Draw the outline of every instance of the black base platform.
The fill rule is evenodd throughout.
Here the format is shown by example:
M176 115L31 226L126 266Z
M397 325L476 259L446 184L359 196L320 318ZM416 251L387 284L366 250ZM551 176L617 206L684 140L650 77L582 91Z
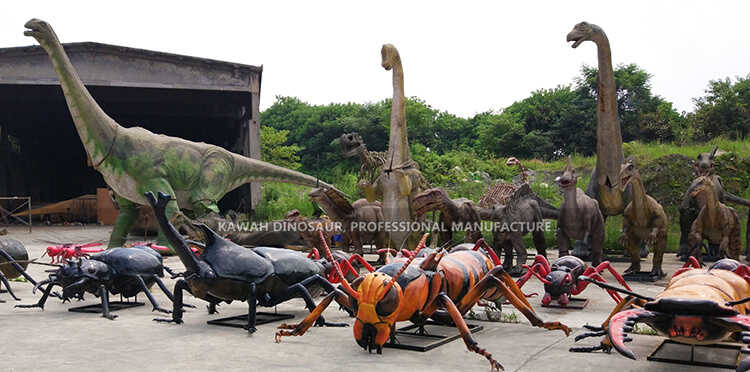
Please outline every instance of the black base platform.
M241 315L206 321L208 325L212 325L239 328L246 328L248 320L248 314ZM279 313L257 312L256 315L256 325L260 325L280 321L294 318L294 315L290 314Z
M685 365L719 368L734 370L741 359L748 356L749 351L743 349L742 345L724 343L708 345L688 345L665 339L647 358L647 360L661 362Z
M650 271L640 271L636 273L630 273L621 275L626 281L649 282L653 282L657 281L663 278L659 278L652 276Z
M542 304L542 307L554 308L569 309L582 310L588 305L589 301L587 298L577 298L571 297L568 304L566 306L562 306L558 303L556 301L552 301L549 305Z
M133 302L125 301L109 301L109 312L116 311L136 307L144 306L144 303L140 302L132 301ZM101 303L94 304L76 307L70 308L67 310L71 312L86 313L103 313L103 311Z
M458 329L454 326L446 326L430 321L425 324L425 333L419 333L419 325L412 325L398 329L395 333L396 342L388 341L383 347L415 351L425 352L457 339L461 337ZM482 325L467 324L471 334L483 330Z

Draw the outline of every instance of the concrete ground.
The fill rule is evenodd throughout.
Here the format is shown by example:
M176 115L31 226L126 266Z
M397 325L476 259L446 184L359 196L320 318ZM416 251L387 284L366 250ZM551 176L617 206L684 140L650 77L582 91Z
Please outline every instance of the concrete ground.
M67 312L71 306L99 303L92 294L82 303L62 304L57 299L49 299L45 310L13 308L18 303L29 304L37 301L40 294L33 295L29 283L12 282L13 289L22 300L16 303L5 293L0 296L7 303L0 303L0 343L3 353L0 371L52 371L71 369L82 371L202 371L207 370L230 371L331 371L382 370L391 372L406 371L489 371L489 365L483 357L467 351L462 341L457 340L425 353L384 348L383 355L368 354L355 343L351 328L312 328L304 337L287 337L278 345L273 340L277 323L261 325L252 336L240 329L206 325L207 320L246 313L247 307L244 303L222 304L217 315L208 315L203 301L187 296L185 301L198 307L185 313L183 325L155 323L152 319L163 315L151 312L151 305L117 312L120 316L112 322L94 314ZM590 298L590 303L585 310L542 308L539 297L530 299L541 319L560 321L575 329L569 338L559 331L548 331L530 326L526 319L508 305L503 307L504 312L514 311L520 320L518 324L470 321L484 325L484 330L475 334L476 341L504 365L506 371L664 371L706 371L711 369L647 361L646 356L664 339L656 336L635 335L631 347L639 359L632 361L615 353L570 353L568 349L575 345L573 337L581 333L583 324L601 324L615 304L601 289L590 285L579 297ZM95 226L75 227L35 227L32 234L21 228L9 228L9 237L23 241L32 257L39 257L50 243L80 243L107 239L111 228ZM293 300L278 307L278 311L296 315L292 322L299 322L307 313L301 300ZM352 319L333 305L324 313L328 321L353 323ZM652 284L630 283L635 291L653 295L659 292L665 281ZM665 272L672 273L680 264L672 253L665 257ZM532 279L522 288L526 292L544 292L539 280ZM32 276L40 280L46 276L44 266L32 265L29 270ZM182 266L177 258L169 257L164 264L180 271ZM156 289L155 296L163 306L172 309L168 299ZM595 345L599 339L587 339L580 344ZM623 271L628 264L616 262L617 271ZM167 286L172 289L174 280L166 279ZM614 281L610 274L606 274L607 280ZM650 260L643 267L650 267Z

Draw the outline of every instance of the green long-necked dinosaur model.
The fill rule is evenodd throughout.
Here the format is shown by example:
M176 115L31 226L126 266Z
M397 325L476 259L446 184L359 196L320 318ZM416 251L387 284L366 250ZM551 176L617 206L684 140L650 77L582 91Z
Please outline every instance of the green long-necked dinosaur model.
M136 204L148 204L143 194L148 191L175 195L178 200L168 203L167 216L171 219L179 208L192 209L197 217L218 211L217 202L228 192L251 181L272 181L293 183L308 186L331 186L310 176L265 162L235 154L217 146L156 134L139 127L124 128L105 113L87 90L70 61L51 26L44 21L33 19L24 25L28 29L24 34L35 38L48 54L59 79L68 106L77 131L94 167L102 174L106 182L116 192L120 210L109 243L110 247L121 246L138 215ZM159 232L159 243L166 243L163 233Z

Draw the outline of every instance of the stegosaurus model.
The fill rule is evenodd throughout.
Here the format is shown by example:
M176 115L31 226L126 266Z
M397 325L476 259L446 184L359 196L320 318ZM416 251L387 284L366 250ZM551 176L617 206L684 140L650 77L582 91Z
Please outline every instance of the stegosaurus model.
M626 248L630 253L631 265L624 273L636 273L640 271L640 243L644 241L651 245L654 249L653 264L650 277L657 280L665 276L662 267L663 257L667 242L668 218L662 206L652 197L646 194L640 175L631 157L622 167L619 175L621 191L631 184L633 200L627 205L623 214L623 237Z
M719 201L716 184L710 176L701 176L696 181L697 185L691 194L702 207L691 228L689 243L692 248L691 255L696 257L700 261L702 257L701 243L706 238L711 244L719 244L719 257L725 255L730 258L738 260L742 247L740 236L740 227L738 217L734 209L725 205Z
M193 210L197 217L218 212L217 202L228 192L251 181L272 181L293 183L312 187L330 186L310 176L258 160L235 154L217 146L152 133L144 128L136 127L126 128L121 126L105 113L90 94L82 82L50 25L38 19L31 19L26 25L25 35L34 37L48 54L56 72L77 131L95 169L102 174L106 182L116 193L120 211L109 242L110 247L121 246L138 215L137 204L148 204L143 195L147 191L175 195L177 199L169 203L166 212L168 218L172 219L178 211L178 207ZM169 244L161 230L158 239L159 244Z

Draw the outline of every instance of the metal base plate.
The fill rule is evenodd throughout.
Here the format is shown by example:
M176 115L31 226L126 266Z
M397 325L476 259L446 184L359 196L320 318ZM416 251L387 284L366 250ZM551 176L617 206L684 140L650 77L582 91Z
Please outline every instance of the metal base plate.
M246 328L248 320L248 314L241 315L206 321L207 324L221 326L237 328ZM290 314L278 313L256 312L256 325L260 325L280 321L294 318L294 315Z
M647 271L640 271L636 273L630 273L622 275L626 281L649 282L654 282L660 279L659 278L651 276L651 272Z
M562 306L558 303L556 301L552 301L549 305L542 304L542 307L569 309L582 310L588 305L589 301L587 298L578 298L570 297L569 302L566 306Z
M669 339L665 339L647 358L647 360L661 362L687 365L729 369L735 370L740 360L750 352L742 349L742 345L724 343L708 345L690 345L678 343Z
M461 337L459 332L455 326L449 326L443 325L430 321L424 324L425 334L418 333L419 325L412 325L398 329L395 333L396 338L396 342L392 343L390 339L383 347L415 351L425 352L457 339ZM472 334L473 333L483 330L483 325L466 324Z
M144 303L140 302L116 301L109 301L109 312L115 311L122 310L135 307L144 306ZM70 308L67 310L71 312L86 313L95 313L99 314L103 312L101 302L96 304L87 305L76 307Z

